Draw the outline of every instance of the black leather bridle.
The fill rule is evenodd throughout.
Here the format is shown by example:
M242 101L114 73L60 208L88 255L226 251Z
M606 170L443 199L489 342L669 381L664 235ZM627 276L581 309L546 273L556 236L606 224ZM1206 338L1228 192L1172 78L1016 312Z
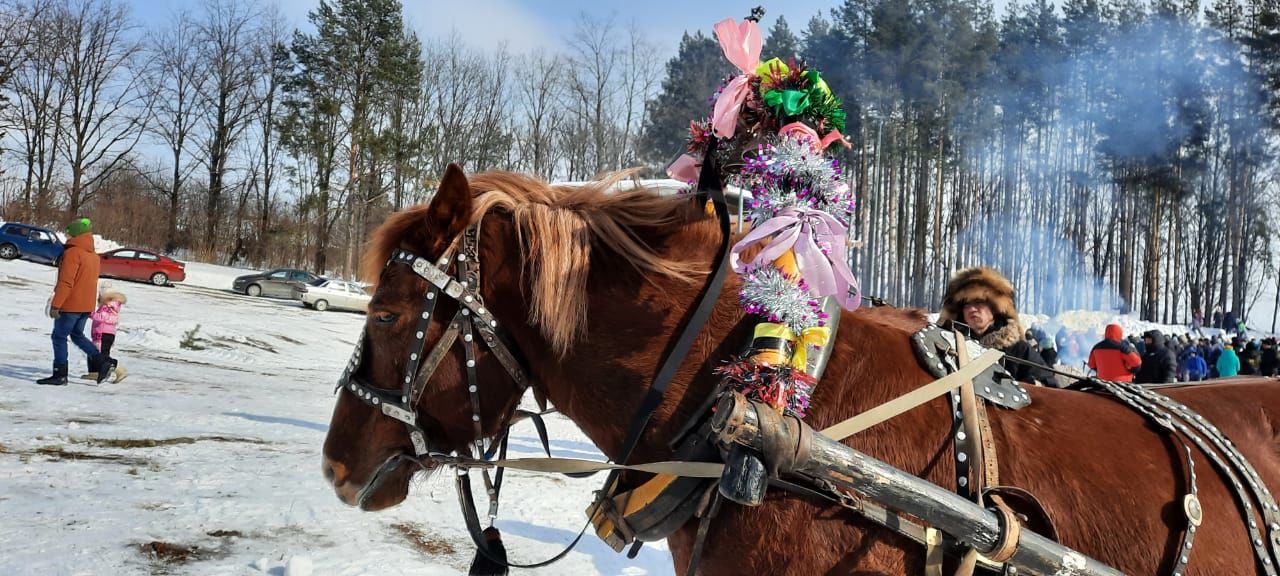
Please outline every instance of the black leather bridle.
M472 539L481 553L500 565L532 569L556 562L572 550L590 524L590 520L564 550L548 560L532 564L514 564L492 557L481 529L466 466L435 445L419 423L417 405L429 379L457 339L461 337L465 354L465 371L476 439L473 446L476 458L491 460L497 452L505 458L508 430L517 411L515 407L505 417L496 441L486 444L479 401L475 341L477 333L523 394L530 384L529 373L518 351L484 303L480 294L479 236L480 219L450 243L444 254L434 263L409 251L397 248L385 265L404 264L429 283L408 354L408 360L400 389L380 387L359 377L366 337L363 329L352 356L335 388L352 394L366 404L405 424L419 466L427 462L458 465L457 486L462 512ZM618 463L627 464L654 410L662 401L669 384L712 311L725 281L730 234L728 210L714 157L715 141L709 143L698 183L696 198L712 200L722 237L711 275L672 349L668 353L628 429ZM421 357L431 317L441 296L447 296L458 304L458 311L447 325L444 333L425 358ZM501 467L492 478L487 468L482 471L488 497L490 525L496 516L503 471ZM533 414L544 448L550 455L543 423ZM616 471L606 479L604 492L608 492L618 476ZM453 256L458 243L462 248Z
M408 353L406 369L399 389L384 388L367 381L359 376L366 336L363 330L352 357L339 380L338 388L351 393L366 404L403 423L407 428L416 457L439 460L444 454L433 450L429 438L418 422L417 404L430 378L454 343L461 337L465 355L465 372L472 410L472 419L476 434L475 447L477 457L488 454L482 427L476 368L476 334L484 342L522 392L529 384L528 372L520 357L479 293L480 271L478 256L478 238L480 223L476 222L452 241L439 260L434 263L407 250L396 249L385 265L403 264L428 282L417 324ZM458 304L458 310L448 324L442 336L425 358L421 357L431 317L442 294ZM461 249L454 257L454 249L460 242Z

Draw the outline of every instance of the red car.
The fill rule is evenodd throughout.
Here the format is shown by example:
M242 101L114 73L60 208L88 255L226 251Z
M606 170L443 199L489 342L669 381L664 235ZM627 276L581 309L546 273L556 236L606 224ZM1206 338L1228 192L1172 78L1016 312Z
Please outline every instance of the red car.
M122 248L100 254L100 275L135 280L146 281L158 286L162 286L185 280L185 263L149 251L132 248Z

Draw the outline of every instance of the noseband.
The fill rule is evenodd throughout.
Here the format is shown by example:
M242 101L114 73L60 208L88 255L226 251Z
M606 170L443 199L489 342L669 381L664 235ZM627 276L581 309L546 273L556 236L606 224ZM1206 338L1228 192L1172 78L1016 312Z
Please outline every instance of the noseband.
M440 460L448 455L433 448L429 438L418 422L417 404L428 382L448 351L461 335L465 356L465 370L476 438L474 446L477 458L491 455L485 444L481 416L476 369L476 333L522 391L529 386L528 373L511 343L479 294L480 276L478 241L480 224L478 220L452 241L441 257L434 263L407 250L396 249L385 265L403 264L429 283L409 350L405 373L399 389L381 387L359 377L366 337L363 329L352 357L338 382L337 389L346 390L366 404L403 423L407 428L416 456L420 459ZM449 298L458 304L458 310L448 324L442 336L425 358L421 357L431 317L441 296ZM460 242L462 248L454 258L454 251Z

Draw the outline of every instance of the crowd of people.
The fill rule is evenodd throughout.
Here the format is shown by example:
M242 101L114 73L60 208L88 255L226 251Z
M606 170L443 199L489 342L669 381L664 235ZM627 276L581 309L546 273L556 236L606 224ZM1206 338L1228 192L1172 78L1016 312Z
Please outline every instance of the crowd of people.
M1124 336L1121 325L1111 324L1106 327L1103 339L1093 346L1085 362L1086 367L1104 379L1140 383L1162 383L1195 381L1236 376L1280 376L1280 361L1275 337L1252 340L1233 335L1228 341L1218 336L1199 336L1191 334L1168 335L1156 330L1149 330L1139 338L1135 335ZM1028 338L1035 339L1034 335L1029 333ZM1071 338L1064 333L1063 338Z
M1093 374L1102 379L1149 384L1195 381L1241 375L1280 376L1280 361L1275 337L1249 339L1242 322L1216 311L1213 317L1214 324L1232 328L1223 335L1204 335L1198 314L1190 333L1174 335L1151 329L1140 336L1126 335L1119 324L1107 324L1101 339L1082 331L1069 331L1065 326L1052 335L1041 327L1022 328L1015 305L1015 289L1003 275L991 268L982 267L961 270L950 280L939 315L938 324L960 329L986 347L1002 350L1008 358L1003 365L1018 381L1053 386L1069 384L1044 368L1085 376Z

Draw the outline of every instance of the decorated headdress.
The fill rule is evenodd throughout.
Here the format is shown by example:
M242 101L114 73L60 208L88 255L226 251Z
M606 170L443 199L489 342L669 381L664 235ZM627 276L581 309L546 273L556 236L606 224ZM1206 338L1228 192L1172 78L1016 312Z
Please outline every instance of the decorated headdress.
M740 392L802 417L815 379L808 351L828 345L831 301L848 310L857 309L862 298L847 262L846 242L854 204L852 192L843 178L839 161L825 153L831 144L849 145L840 132L846 127L842 105L818 72L793 58L760 61L762 38L758 20L763 11L759 9L740 23L731 18L715 23L714 30L726 57L741 72L727 80L714 96L709 118L691 121L687 152L667 169L672 177L692 184L710 145L718 165L724 167L726 181L752 194L743 218L751 220L753 229L732 248L731 263L741 278L740 300L745 310L763 320L755 330L756 342L768 341L786 344L766 354L758 353L720 369Z

